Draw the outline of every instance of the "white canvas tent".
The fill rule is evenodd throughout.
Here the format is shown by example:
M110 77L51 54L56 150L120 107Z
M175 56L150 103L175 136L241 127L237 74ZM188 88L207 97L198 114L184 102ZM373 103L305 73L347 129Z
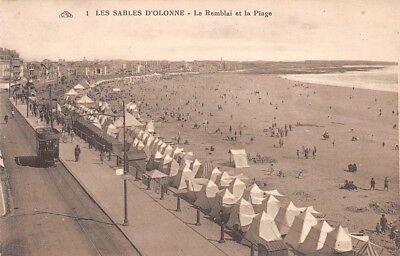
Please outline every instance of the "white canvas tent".
M297 207L291 202L285 207L281 207L278 212L275 218L279 231L281 235L286 235L289 231L294 221L295 217L301 213L302 209Z
M193 174L192 170L189 169L188 166L186 166L181 170L179 170L177 175L176 175L174 179L173 186L179 190L181 190L187 188L187 185L186 180L190 179L194 179L195 175Z
M73 96L77 96L80 94L76 91L77 90L71 89L69 91L65 93L65 96L69 96L69 97Z
M296 250L298 249L299 244L303 243L307 236L313 226L317 225L318 221L312 214L309 210L305 209L302 213L295 217L295 219L289 231L284 240L289 245Z
M225 171L225 172L222 173L222 174L217 181L217 184L222 187L229 187L229 185L233 182L236 177L237 176L233 176L229 174L229 173Z
M253 184L246 188L243 193L243 197L254 205L260 205L264 199L265 198L265 194L263 190L262 191L256 183L253 183ZM260 210L259 212L261 212Z
M230 214L230 217L227 223L226 222L227 227L232 228L236 225L241 228L242 231L247 231L247 230L253 219L256 216L254 210L252 206L249 202L242 198L232 207Z
M213 181L209 180L205 187L204 185L200 192L197 196L197 198L194 204L204 210L207 210L211 208L211 200L213 200L218 192L219 192L219 188L218 187Z
M348 231L341 226L339 226L336 228L327 234L327 235L324 246L322 248L318 253L320 255L332 255L336 253L340 253L349 252L353 250L352 241Z
M214 182L216 182L218 178L222 175L222 172L216 167L215 167L210 174L208 178Z
M82 96L77 102L79 104L90 104L94 103L94 101L86 95Z
M311 255L315 253L320 250L323 246L325 242L328 233L334 230L325 220L320 220L318 224L312 227L311 228L306 238L303 243L301 243L296 250L306 255Z
M230 190L226 188L217 193L217 194L213 200L211 200L211 209L210 216L211 216L217 219L220 217L220 210L221 212L221 209L223 214L227 214L230 212L230 208L239 200L229 191Z
M192 162L190 168L195 174L195 176L198 172L201 165L201 163L198 159L194 159L196 160Z
M133 115L127 112L125 112L125 123L126 127L139 126L143 126L143 124L138 121Z
M154 133L155 131L154 126L154 122L155 121L151 120L147 123L146 128L145 130L150 133Z
M244 149L240 149L234 150L236 149L232 149L229 151L230 155L230 162L234 161L233 162L235 168L244 168L249 167L247 160L247 154L245 150Z
M197 196L200 192L203 186L204 186L207 184L208 180L204 179L188 179L186 180L187 190L186 195L188 199L192 200L196 200L197 198Z
M229 187L230 192L238 199L240 199L242 197L243 193L246 188L246 184L239 178L235 178L234 182L231 183Z
M276 190L267 190L263 192L266 194L276 196L284 196L283 194L279 193L279 191L275 189Z
M78 90L83 90L86 88L80 84L78 84L74 86L73 89Z
M254 244L259 244L257 243L265 244L265 242L268 242L282 240L281 235L273 218L266 213L262 212L255 217L250 225L249 229L244 236L245 240L252 242Z
M267 212L269 215L275 218L279 211L282 205L278 199L272 195L268 195L261 203L262 204L255 204L253 205L256 213L259 213L263 211Z

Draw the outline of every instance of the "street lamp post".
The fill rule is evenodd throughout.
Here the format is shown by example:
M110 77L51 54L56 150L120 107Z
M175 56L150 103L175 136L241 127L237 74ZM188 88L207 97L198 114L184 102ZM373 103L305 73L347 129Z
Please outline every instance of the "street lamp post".
M127 168L127 163L126 144L126 121L125 106L125 102L123 99L123 141L124 139L123 150L124 165L123 167L124 175L126 175L128 171ZM128 216L127 197L127 181L126 176L124 180L123 179L124 187L124 220L123 225L126 226L128 225Z
M9 98L11 98L11 70L12 62L10 57L9 66L9 85L8 90L9 94Z

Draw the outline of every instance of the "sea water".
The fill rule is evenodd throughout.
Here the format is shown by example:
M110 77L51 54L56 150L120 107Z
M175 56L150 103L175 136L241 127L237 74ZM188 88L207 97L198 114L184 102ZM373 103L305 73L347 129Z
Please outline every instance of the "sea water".
M334 86L349 87L382 91L399 92L398 83L398 76L399 66L386 66L379 69L375 69L367 71L352 71L341 73L308 74L294 74L282 75L279 77L286 78L292 80L306 83L321 84Z

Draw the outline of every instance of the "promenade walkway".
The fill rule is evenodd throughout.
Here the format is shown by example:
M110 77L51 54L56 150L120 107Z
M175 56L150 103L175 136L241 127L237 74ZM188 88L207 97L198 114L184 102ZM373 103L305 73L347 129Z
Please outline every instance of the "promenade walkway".
M120 176L115 176L116 163L115 159L101 163L98 151L89 148L84 141L76 137L72 143L60 143L60 160L91 196L119 227L128 238L143 255L194 255L210 255L214 256L225 255L250 255L250 249L236 242L226 233L226 243L219 243L220 233L220 227L202 214L201 221L202 226L196 226L196 210L189 204L181 200L181 212L176 212L176 197L170 193L166 195L164 200L160 200L160 195L153 190L147 190L145 185L140 181L128 180L128 212L129 226L122 226L123 218L123 181ZM29 115L28 122L34 127L46 125L38 121L36 117ZM81 154L79 162L74 162L74 148L77 144L81 147ZM19 103L16 107L22 115L26 116L26 105Z

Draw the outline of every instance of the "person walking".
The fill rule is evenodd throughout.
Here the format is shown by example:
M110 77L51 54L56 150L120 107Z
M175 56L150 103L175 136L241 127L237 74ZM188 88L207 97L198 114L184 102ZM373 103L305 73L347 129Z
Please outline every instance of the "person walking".
M297 156L298 160L300 157L299 153L300 153L298 149L297 150Z
M78 162L79 161L79 157L81 152L81 150L79 146L80 145L76 145L74 152L75 154L75 162Z
M4 118L4 121L6 125L8 122L8 115L6 114Z
M71 143L74 141L75 133L73 129L72 129L70 133Z
M370 190L375 190L375 181L373 177L372 176L370 183Z
M104 162L105 148L105 146L103 145L100 150L100 160L103 165Z
M15 115L14 110L11 110L11 115L13 119Z
M388 191L388 186L389 182L388 177L385 177L384 184L384 190Z

